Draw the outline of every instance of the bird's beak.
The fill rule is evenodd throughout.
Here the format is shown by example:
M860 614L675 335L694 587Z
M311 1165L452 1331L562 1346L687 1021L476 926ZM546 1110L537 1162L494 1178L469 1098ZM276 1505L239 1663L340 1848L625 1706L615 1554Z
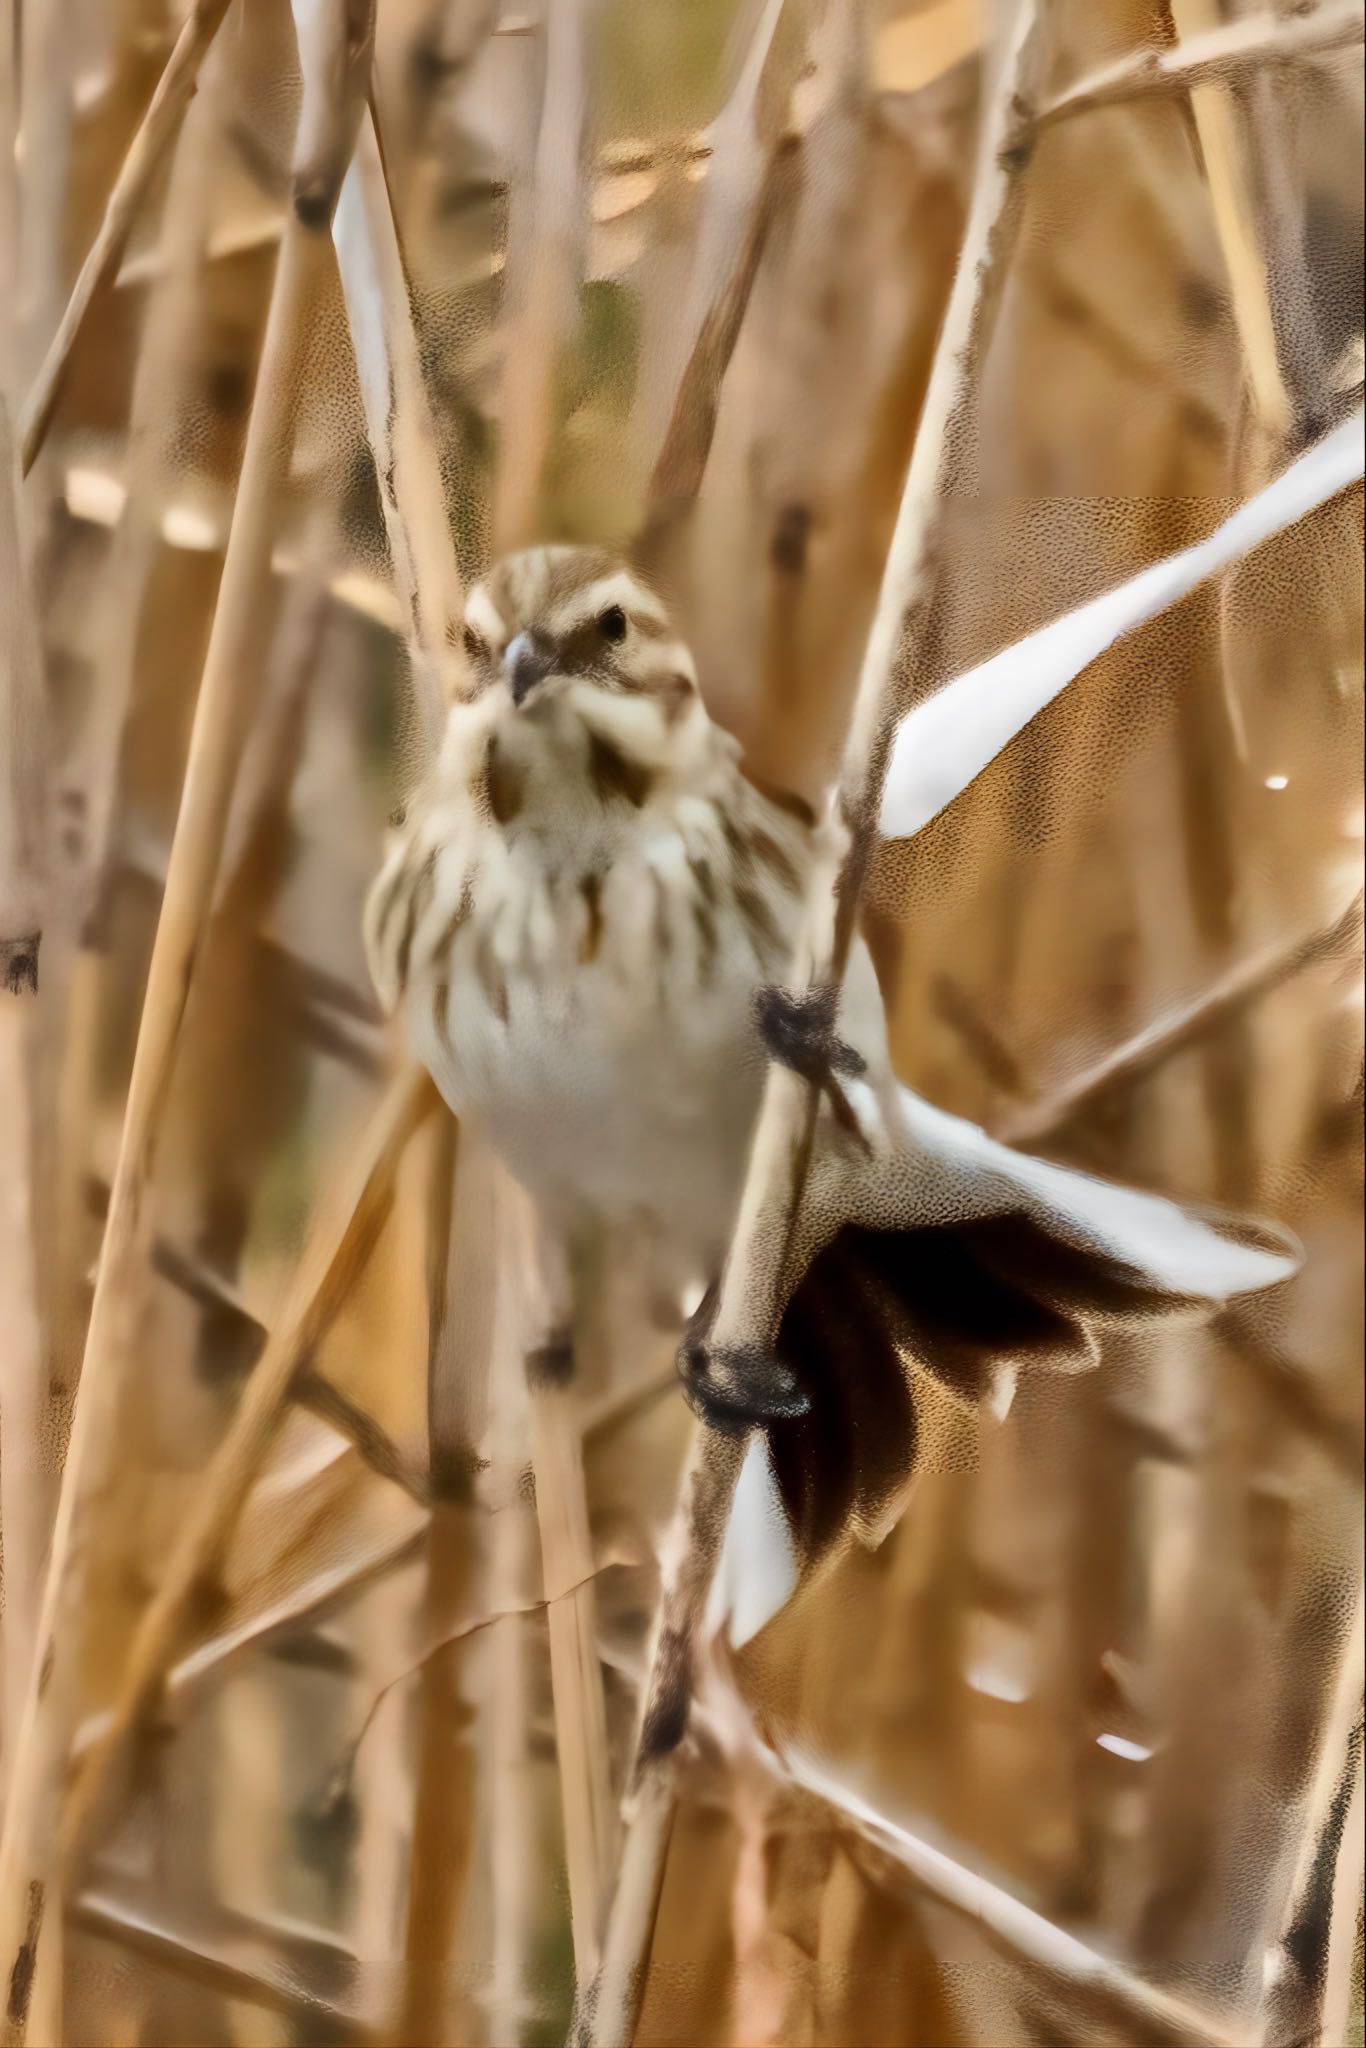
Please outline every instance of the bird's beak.
M504 669L515 705L520 708L532 690L555 671L558 659L556 650L550 642L534 631L525 631L516 635L506 648L504 659Z

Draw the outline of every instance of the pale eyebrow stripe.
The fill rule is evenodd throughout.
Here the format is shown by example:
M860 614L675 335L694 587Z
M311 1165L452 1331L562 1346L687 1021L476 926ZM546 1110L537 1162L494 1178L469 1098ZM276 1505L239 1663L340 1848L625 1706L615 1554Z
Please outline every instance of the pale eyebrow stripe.
M496 648L501 645L506 633L505 623L482 585L471 591L466 607L466 622L491 645Z
M614 603L648 623L662 628L667 625L666 615L656 599L625 571L616 571L597 580L575 595L556 616L555 625L558 631L567 632L590 619Z

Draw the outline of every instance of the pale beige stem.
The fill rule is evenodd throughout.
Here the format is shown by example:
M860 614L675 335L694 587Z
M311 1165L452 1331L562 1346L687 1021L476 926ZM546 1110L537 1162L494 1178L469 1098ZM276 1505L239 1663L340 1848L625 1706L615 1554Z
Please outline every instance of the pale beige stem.
M195 0L143 119L127 151L94 242L84 262L60 322L29 392L20 423L20 445L23 474L30 470L44 441L78 337L99 287L115 270L139 209L195 89L198 70L225 13L229 0Z
M588 1983L599 1962L600 1927L618 1831L609 1770L604 1694L597 1644L597 1607L580 1435L573 1387L542 1383L531 1388L532 1451L544 1576L557 1744L577 1981Z
M314 1220L280 1316L199 1489L195 1510L181 1533L154 1598L139 1623L108 1720L83 1755L65 1805L62 1832L63 1864L75 1870L88 1842L110 1774L163 1685L196 1598L210 1591L241 1504L272 1440L302 1365L316 1348L352 1288L388 1212L396 1168L411 1134L435 1106L435 1094L424 1072L405 1067L387 1089L359 1146Z
M15 1756L15 1786L0 1844L0 1972L16 1988L7 2023L11 2036L22 2040L62 1808L65 1773L81 1708L80 1662L84 1581L109 1465L116 1453L121 1376L130 1348L129 1316L141 1269L142 1216L187 999L206 925L234 780L253 706L251 651L260 596L270 565L272 507L291 440L302 336L327 254L326 242L295 214L283 239L233 520L196 710L184 784L132 1071L34 1660L34 1670ZM332 85L305 73L305 99Z
M1146 49L1092 72L1044 103L1032 116L1033 134L1083 114L1224 83L1248 70L1327 54L1363 41L1362 7L1351 4L1292 15L1272 13L1235 19L1185 37L1178 45L1164 50Z
M32 1120L30 1094L32 1039L30 1015L36 994L44 891L40 813L43 803L41 666L36 631L28 596L8 410L0 390L0 744L4 781L0 791L0 1131L0 1300L6 1320L0 1355L0 1516L4 1537L3 1699L5 1760L11 1762L31 1671L55 1481L42 1425L46 1407L45 1365L39 1317L33 1224Z
M1282 371L1271 309L1267 265L1254 218L1248 167L1232 100L1220 84L1196 84L1189 93L1219 240L1224 255L1234 316L1242 348L1248 380L1261 425L1275 444L1287 434L1292 421L1292 407ZM1172 16L1183 41L1209 31L1220 20L1215 0L1171 0Z
M575 330L587 208L585 158L589 94L589 47L598 0L552 0L545 11L542 106L534 162L528 188L517 196L505 289L512 299L504 347L499 412L500 447L493 513L494 545L501 552L537 539L543 481L554 424L555 373L564 347Z
M334 220L333 232L390 553L392 575L412 660L419 749L425 761L434 751L445 707L464 677L463 593L451 541L431 406L424 382L405 273L372 111L366 110Z
M837 791L838 830L828 828L810 882L792 985L817 989L840 983L852 936L858 891L871 848L899 689L922 647L934 586L935 541L950 458L950 434L974 383L991 294L987 288L1010 245L1019 213L1019 153L1008 148L1025 92L1035 7L1023 0L986 119L981 167L902 496L901 506L862 668ZM587 2013L584 2038L600 2048L627 2048L638 2017L654 1917L638 1901L657 1899L668 1838L674 1756L688 1724L694 1638L719 1553L744 1445L713 1431L698 1434L685 1482L674 1570L666 1579L645 1701L631 1823L608 1924L602 1970ZM710 1340L717 1353L770 1340L781 1303L787 1252L808 1162L816 1109L809 1085L776 1065L769 1072Z

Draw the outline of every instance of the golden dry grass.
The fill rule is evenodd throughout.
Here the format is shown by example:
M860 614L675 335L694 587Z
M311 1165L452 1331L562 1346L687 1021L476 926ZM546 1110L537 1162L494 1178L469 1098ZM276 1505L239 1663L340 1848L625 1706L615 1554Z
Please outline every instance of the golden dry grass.
M268 0L83 0L63 8L0 4L1 943L17 992L0 995L0 1508L5 1594L0 1956L7 2038L33 2043L555 2042L603 1958L594 2039L842 2048L1230 2042L1263 2048L1361 2039L1360 485L1352 487L1101 656L915 839L872 844L812 894L806 967L838 965L859 883L907 1080L999 1133L1119 1177L1285 1219L1308 1252L1295 1286L1198 1329L1116 1339L1083 1380L1022 1384L1004 1416L927 1401L915 1486L881 1548L848 1542L743 1651L704 1657L688 1750L628 1798L664 1545L690 1442L659 1318L621 1244L576 1278L579 1372L572 1391L527 1388L521 1360L551 1271L523 1199L386 1039L361 964L358 912L388 815L422 767L459 651L460 588L496 546L538 533L638 542L687 621L709 703L771 776L817 794L839 770L854 813L878 780L886 692L903 704L1203 534L1360 402L1361 13L1075 1L1034 10L953 0L554 0L524 13L467 0L377 0L332 0L305 8L303 109L291 15ZM762 1213L784 1209L800 1160L804 1091L778 1076L766 1109L722 1316L763 1315ZM674 1597L702 1597L706 1544L675 1554ZM736 1463L702 1440L698 1467L722 1499Z

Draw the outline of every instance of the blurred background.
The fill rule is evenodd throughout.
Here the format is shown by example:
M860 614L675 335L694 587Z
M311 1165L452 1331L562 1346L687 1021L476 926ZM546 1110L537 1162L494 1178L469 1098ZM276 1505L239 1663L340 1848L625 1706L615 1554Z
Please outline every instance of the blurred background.
M767 1745L752 1742L724 1684L696 1717L637 2040L748 2048L1066 2048L1360 2040L1361 1159L1361 489L1352 489L1099 660L916 840L884 846L864 901L904 1079L1003 1136L1121 1179L1287 1222L1308 1254L1294 1286L1198 1326L1111 1341L1091 1375L1022 1384L1000 1417L925 1394L920 1468L899 1524L876 1551L850 1541L726 1667ZM554 2044L570 2025L575 1812L564 1764L592 1749L620 1793L688 1420L671 1375L675 1337L610 1242L582 1283L581 1373L570 1396L529 1393L516 1350L518 1214L477 1143L432 1116L403 1151L370 1250L303 1348L305 1369L49 1919L30 2038L94 2044ZM978 124L1012 9L994 0L378 0L373 104L459 571L530 537L631 541L648 523L653 567L686 625L708 704L774 780L818 795L837 758L975 174ZM8 801L32 811L46 906L37 997L2 1002L4 1762L13 1774L44 1569L171 843L286 221L298 86L294 22L280 0L231 0L117 259L95 289L18 501L44 731L21 720ZM1227 29L1242 53L1225 73L1059 119L1035 137L981 376L954 446L923 692L1212 528L1360 398L1363 215L1360 14L1309 45L1301 8L1205 0L1049 0L1037 44L1042 100L1138 52ZM79 1607L76 1755L96 1739L133 1638L287 1292L307 1233L398 1061L363 968L360 905L421 750L415 684L341 284L316 264L288 369L294 425L234 650L252 706L141 1219L140 1282L127 1290ZM167 0L4 0L4 387L14 432L185 16ZM772 1768L770 1745L822 1760L843 1802ZM555 1631L567 1611L591 1652L575 1696Z

